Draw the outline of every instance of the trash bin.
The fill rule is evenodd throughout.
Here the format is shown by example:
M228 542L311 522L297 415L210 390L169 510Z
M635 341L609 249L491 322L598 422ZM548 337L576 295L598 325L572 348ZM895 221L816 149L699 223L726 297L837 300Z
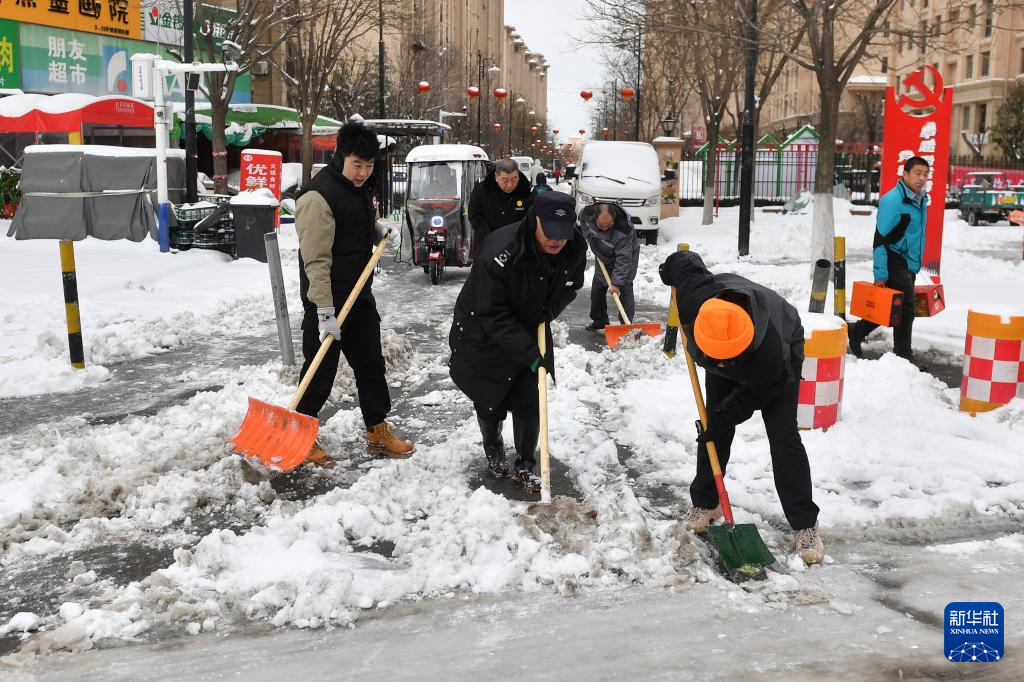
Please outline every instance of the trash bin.
M233 216L236 258L252 258L267 263L267 257L264 239L264 234L275 231L275 214L279 203L269 190L262 189L258 190L242 192L232 198L230 203Z

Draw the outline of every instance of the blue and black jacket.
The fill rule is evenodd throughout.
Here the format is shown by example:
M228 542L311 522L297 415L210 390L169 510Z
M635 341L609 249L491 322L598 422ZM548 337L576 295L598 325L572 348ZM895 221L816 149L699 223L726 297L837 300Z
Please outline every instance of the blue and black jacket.
M927 197L915 202L914 194L901 179L894 188L884 195L880 200L876 218L876 227L873 243L873 269L875 281L889 280L888 264L890 252L903 258L909 271L916 274L921 268L925 243L925 231L927 211Z

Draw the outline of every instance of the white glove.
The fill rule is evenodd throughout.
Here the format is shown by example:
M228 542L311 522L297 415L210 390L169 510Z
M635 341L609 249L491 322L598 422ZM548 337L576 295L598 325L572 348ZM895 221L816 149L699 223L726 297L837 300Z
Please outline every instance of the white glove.
M391 227L382 221L375 221L375 238L374 243L376 247L381 241L389 238L391 233Z
M325 339L328 334L334 336L335 340L340 341L340 329L336 317L335 309L332 307L317 307L317 313L318 327L321 340Z

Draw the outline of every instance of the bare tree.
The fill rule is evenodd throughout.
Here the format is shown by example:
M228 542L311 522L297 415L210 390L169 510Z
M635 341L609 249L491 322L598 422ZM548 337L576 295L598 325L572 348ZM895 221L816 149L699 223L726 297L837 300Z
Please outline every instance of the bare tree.
M313 155L312 144L312 128L331 89L333 75L347 50L363 33L376 24L378 17L377 5L361 0L300 0L289 5L287 12L300 17L285 41L286 56L283 64L276 65L284 77L289 101L297 111L301 126L301 158L303 166L303 185L310 180Z
M232 45L238 50L238 71L205 73L200 89L211 103L211 136L215 190L218 194L227 192L227 159L225 131L227 114L238 77L248 72L254 63L262 60L273 61L273 54L288 36L291 23L296 15L294 5L284 0L237 0L237 13L227 13L221 8L200 3L195 4L196 49L208 59L216 59L224 43ZM184 59L179 51L171 50L177 59Z

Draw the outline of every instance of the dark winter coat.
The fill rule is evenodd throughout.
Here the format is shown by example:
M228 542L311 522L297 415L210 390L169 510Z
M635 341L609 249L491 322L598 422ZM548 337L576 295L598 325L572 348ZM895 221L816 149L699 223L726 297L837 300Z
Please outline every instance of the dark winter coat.
M541 321L555 319L574 298L584 282L587 243L577 231L558 255L548 256L538 252L534 235L535 223L532 213L517 225L509 225L497 231L482 245L456 303L449 341L452 353L449 363L451 377L456 385L478 405L499 406L517 375L538 359L537 328ZM553 359L553 345L548 327L546 349Z
M471 193L468 208L468 217L474 231L474 248L479 249L488 235L504 226L520 222L526 215L532 205L533 197L530 182L526 175L518 171L519 183L511 193L504 192L497 184L494 169L487 176L476 185Z
M341 308L370 259L374 245L376 212L373 196L372 178L357 189L342 173L343 160L336 154L331 162L315 175L297 196L297 203L302 201L304 195L315 192L321 196L331 213L315 208L323 205L318 201L310 210L314 224L296 225L300 235L300 296L304 306L325 306L325 301L309 301L310 280L302 254L316 254L321 262L330 261L329 277L330 293L335 308ZM358 300L373 304L372 273L360 293ZM314 268L314 273L326 271ZM308 198L304 205L311 204Z
M683 251L672 254L660 267L661 281L676 288L676 299L680 323L686 337L687 349L694 360L710 374L725 377L738 383L736 388L717 405L708 405L709 414L734 425L744 422L757 410L766 406L782 393L785 387L800 380L804 356L804 333L798 311L774 291L735 274L711 274L697 253ZM720 367L718 360L707 357L696 344L693 337L693 324L701 305L707 300L716 297L741 305L751 317L754 327L754 337L746 353Z
M621 287L631 285L637 274L640 250L640 245L630 218L622 208L610 204L614 219L613 227L606 231L600 230L596 223L596 207L590 206L583 209L578 217L582 231L596 257L608 267L613 286ZM599 271L598 276L604 281Z

